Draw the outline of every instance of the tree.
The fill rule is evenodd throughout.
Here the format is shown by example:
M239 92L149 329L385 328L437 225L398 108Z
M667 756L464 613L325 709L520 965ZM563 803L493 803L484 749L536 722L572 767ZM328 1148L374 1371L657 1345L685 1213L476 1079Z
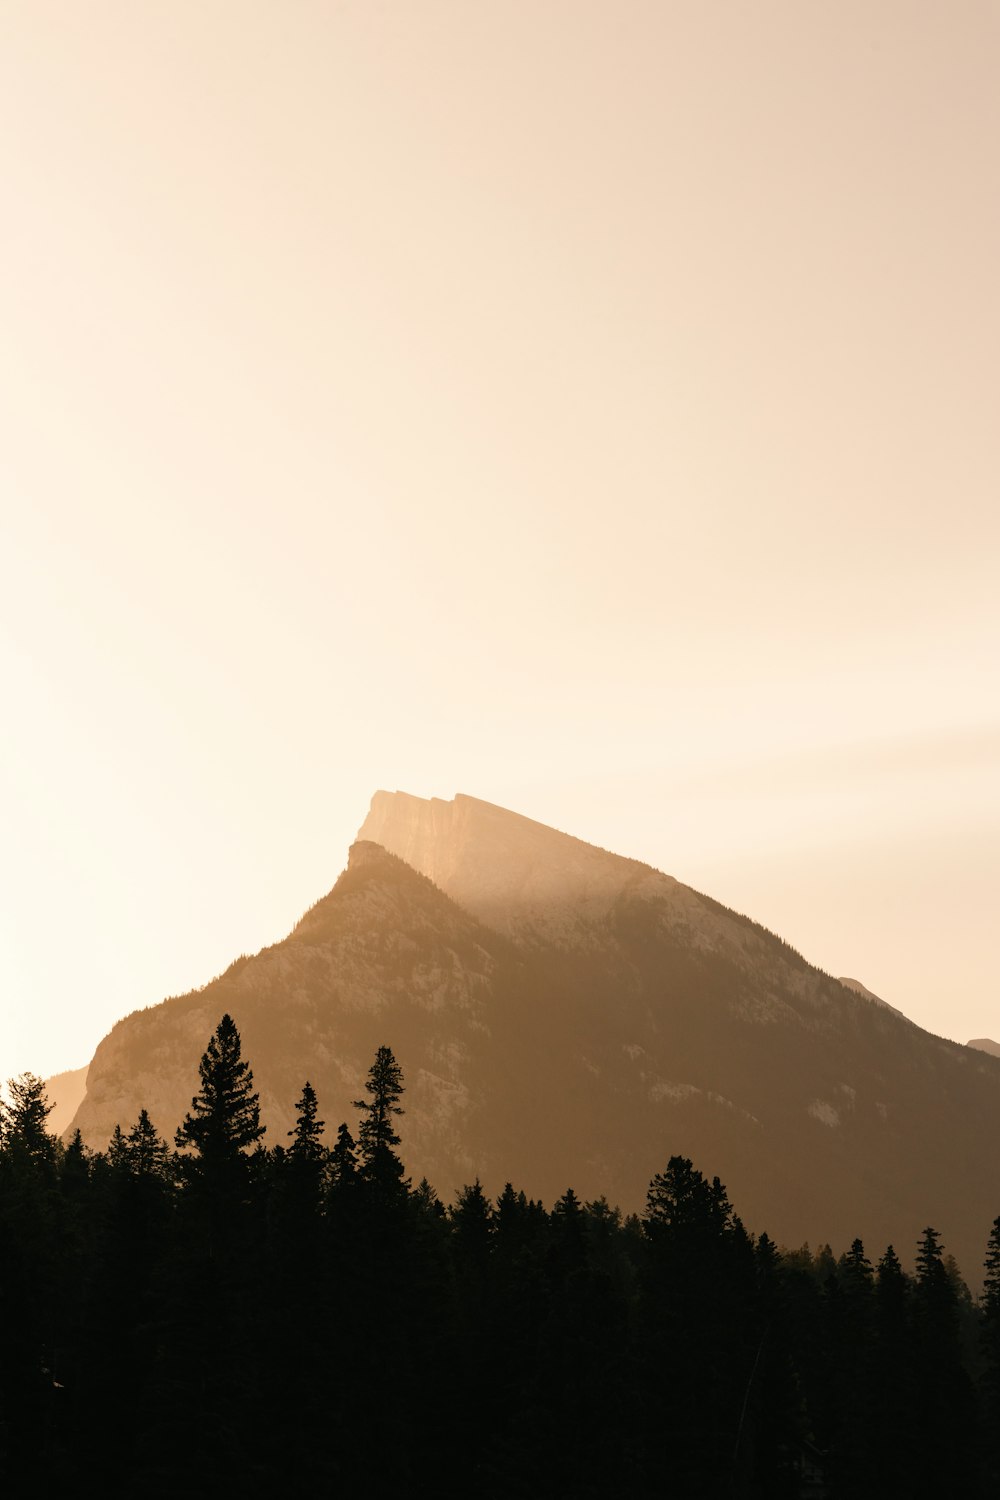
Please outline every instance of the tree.
M985 1428L994 1478L1000 1478L1000 1423L996 1420L1000 1409L1000 1215L993 1222L987 1246L984 1285L981 1302L981 1332L984 1360L983 1378L987 1420Z
M495 1228L494 1210L477 1177L473 1185L465 1185L459 1191L455 1205L450 1210L448 1216L452 1224L458 1262L467 1279L474 1279L480 1292L484 1280Z
M1000 1215L993 1222L987 1247L982 1305L984 1338L991 1381L1000 1393Z
M913 1307L915 1318L916 1355L920 1376L914 1393L915 1445L927 1494L952 1486L951 1492L963 1494L972 1492L963 1469L968 1468L972 1446L972 1394L962 1355L958 1292L946 1268L939 1231L927 1226L918 1245Z
M719 1179L707 1180L686 1157L674 1156L650 1184L643 1223L647 1248L640 1291L641 1336L638 1348L643 1367L644 1425L651 1438L649 1453L654 1470L669 1463L679 1493L722 1494L724 1484L743 1485L752 1448L750 1435L739 1431L739 1416L758 1356L761 1335L754 1318L757 1274L752 1247Z
M920 1463L917 1457L918 1437L914 1430L918 1363L912 1312L913 1288L891 1243L878 1262L874 1293L874 1333L871 1352L873 1370L872 1383L878 1394L877 1423L872 1455L872 1475L879 1493L915 1493L920 1481Z
M322 1162L326 1154L322 1142L324 1121L317 1118L318 1106L316 1094L310 1083L306 1081L300 1098L295 1107L297 1112L295 1128L287 1133L293 1139L288 1154L294 1161L317 1163Z
M346 1123L342 1122L338 1129L337 1140L331 1152L331 1178L333 1187L339 1189L349 1188L355 1183L358 1173L356 1150L356 1144Z
M133 1174L140 1178L166 1179L168 1169L168 1151L166 1143L158 1134L145 1108L142 1108L135 1124L127 1136L126 1153L129 1168Z
M116 1123L110 1139L106 1154L109 1165L116 1170L127 1172L129 1157L127 1139L121 1128L120 1123Z
M315 1234L318 1222L318 1207L322 1193L329 1154L322 1142L324 1121L318 1118L317 1095L307 1080L296 1106L296 1124L288 1134L292 1142L286 1153L277 1147L272 1156L272 1167L279 1190L278 1199L283 1208L286 1235L291 1241L308 1239Z
M3 1119L3 1142L6 1148L38 1164L53 1165L56 1157L56 1138L47 1131L47 1119L54 1106L48 1102L43 1080L29 1072L7 1081L11 1104L0 1106Z
M404 1169L401 1161L392 1148L400 1144L400 1138L394 1127L394 1118L404 1113L398 1102L404 1091L402 1070L388 1046L379 1046L365 1085L369 1100L353 1100L354 1106L363 1113L358 1142L361 1155L361 1175L366 1180L384 1187L395 1187L401 1185Z
M253 1074L248 1064L242 1060L240 1035L231 1016L224 1014L198 1066L202 1089L192 1100L191 1110L176 1131L175 1142L179 1150L193 1150L195 1158L188 1157L185 1163L189 1179L201 1178L220 1189L242 1177L245 1170L245 1151L259 1141L266 1128L260 1124L259 1096L253 1089Z

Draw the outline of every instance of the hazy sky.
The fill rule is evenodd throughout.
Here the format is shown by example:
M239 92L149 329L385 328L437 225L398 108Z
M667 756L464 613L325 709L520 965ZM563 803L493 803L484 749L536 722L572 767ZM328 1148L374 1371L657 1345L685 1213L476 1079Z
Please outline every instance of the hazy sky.
M208 980L238 954L278 939L335 880L375 788L481 796L655 865L763 921L827 970L856 977L920 1023L956 1039L1000 1034L995 922L1000 888L1000 378L1000 9L994 0L783 0L735 5L701 0L353 0L287 4L0 1L0 680L0 1076L82 1065L118 1016Z

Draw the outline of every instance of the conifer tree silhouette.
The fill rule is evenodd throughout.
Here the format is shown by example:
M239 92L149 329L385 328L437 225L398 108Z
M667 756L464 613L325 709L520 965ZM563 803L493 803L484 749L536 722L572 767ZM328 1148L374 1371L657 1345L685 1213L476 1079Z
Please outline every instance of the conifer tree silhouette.
M48 1101L43 1080L29 1072L7 1081L11 1104L7 1105L0 1102L0 1119L2 1123L2 1139L6 1147L36 1163L53 1164L56 1156L56 1139L47 1130L47 1119L54 1106Z
M259 1096L253 1089L253 1074L248 1064L242 1060L240 1035L231 1016L227 1013L222 1018L199 1064L201 1090L192 1100L192 1108L175 1134L178 1149L193 1148L205 1162L230 1160L259 1140L266 1130L260 1123Z
M242 1057L240 1035L230 1014L224 1014L198 1066L202 1086L175 1137L181 1175L189 1186L203 1192L214 1224L220 1226L236 1200L243 1196L249 1179L248 1149L258 1143L266 1128L260 1124L259 1095L253 1090L253 1073Z
M404 1091L402 1070L388 1046L379 1046L364 1087L370 1099L353 1101L355 1108L362 1112L358 1143L361 1156L360 1171L364 1180L385 1188L400 1187L404 1171L402 1162L393 1149L401 1140L394 1127L394 1118L404 1113L398 1102Z
M338 1129L337 1140L331 1152L331 1171L332 1183L335 1188L346 1188L355 1182L358 1172L356 1144L346 1123L342 1122Z
M988 1366L988 1378L1000 1397L1000 1215L993 1222L987 1246L982 1304L984 1341Z
M158 1134L145 1108L141 1108L138 1119L125 1140L126 1157L130 1172L141 1178L162 1178L167 1175L169 1154L166 1143Z
M293 1140L287 1154L294 1160L316 1162L321 1161L325 1155L322 1140L324 1121L317 1118L318 1110L317 1096L310 1082L305 1081L301 1095L296 1104L296 1124L288 1134Z

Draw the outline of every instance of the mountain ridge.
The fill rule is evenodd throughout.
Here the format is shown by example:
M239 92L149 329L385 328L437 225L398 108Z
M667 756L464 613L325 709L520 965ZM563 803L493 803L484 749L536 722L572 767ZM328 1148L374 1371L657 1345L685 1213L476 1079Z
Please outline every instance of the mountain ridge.
M726 1183L752 1227L790 1244L863 1238L878 1252L892 1239L902 1254L926 1223L937 1223L968 1274L1000 1205L1000 1176L979 1145L1000 1128L1000 1061L941 1039L814 967L783 939L664 874L471 798L452 816L381 793L379 827L366 817L360 833L380 832L396 850L360 836L336 885L307 911L285 939L237 962L206 987L120 1021L97 1049L76 1123L93 1146L146 1107L160 1130L169 1134L191 1103L199 1057L223 1009L234 1015L257 1080L270 1144L282 1142L305 1077L315 1086L330 1136L350 1111L377 1045L391 1044L407 1079L402 1155L414 1177L426 1175L446 1199L476 1175L495 1194L507 1179L550 1202L572 1184L584 1198L605 1194L628 1210L640 1208L649 1179L673 1153L685 1155ZM402 846L426 868L414 868L397 851Z

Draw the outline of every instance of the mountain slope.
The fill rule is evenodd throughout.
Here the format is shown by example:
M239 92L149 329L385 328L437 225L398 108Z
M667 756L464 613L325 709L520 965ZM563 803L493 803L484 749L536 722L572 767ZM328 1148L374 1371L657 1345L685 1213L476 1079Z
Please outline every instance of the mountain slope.
M172 1131L191 1101L200 1055L223 1010L233 1013L255 1072L271 1143L283 1141L303 1080L313 1081L330 1132L351 1110L377 1045L391 1044L407 1076L402 1150L410 1173L428 1176L445 1198L477 1174L494 1193L506 1177L549 1202L571 1183L584 1198L604 1193L628 1209L641 1207L649 1178L678 1151L724 1181L749 1226L790 1244L828 1239L841 1248L858 1234L877 1255L891 1239L905 1258L925 1224L934 1224L974 1279L992 1220L1000 1210L1000 1164L982 1147L1000 1131L1000 1060L939 1039L814 968L778 937L670 877L469 797L446 804L380 792L341 880L282 943L235 964L205 989L125 1018L96 1051L77 1124L95 1146L146 1106L161 1131Z
M874 1004L886 1008L903 1019L908 1019L897 1008L892 1006L857 980L844 976L840 976L840 983L869 1000Z
M80 1069L62 1072L45 1080L46 1094L52 1108L48 1117L47 1128L54 1134L59 1135L67 1128L75 1115L85 1095L88 1070L87 1066Z
M450 1179L476 1169L465 1142L477 1138L472 1122L483 1105L469 1084L483 1079L478 1056L488 1035L484 1018L493 973L504 945L414 871L379 847L359 842L333 892L316 904L283 942L240 960L202 989L124 1018L99 1046L91 1065L86 1098L74 1121L89 1143L104 1144L116 1122L130 1123L144 1105L161 1132L172 1133L188 1108L197 1083L197 1063L222 1013L231 1012L242 1034L244 1056L252 1063L271 1145L283 1142L294 1121L294 1103L306 1078L314 1084L331 1136L340 1118L355 1118L349 1101L358 1097L377 1046L388 1042L406 1062L407 1133L428 1144L419 1169Z

